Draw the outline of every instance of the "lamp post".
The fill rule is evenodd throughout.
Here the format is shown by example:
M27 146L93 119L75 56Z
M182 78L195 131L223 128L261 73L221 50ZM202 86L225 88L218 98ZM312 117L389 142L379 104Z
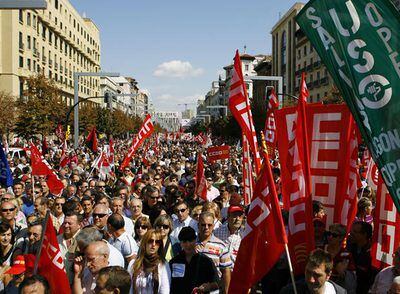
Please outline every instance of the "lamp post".
M118 73L96 72L74 72L74 105L79 103L79 78L82 77L100 77L104 76L117 77L121 75ZM79 107L75 107L74 110L74 149L78 148L79 138Z

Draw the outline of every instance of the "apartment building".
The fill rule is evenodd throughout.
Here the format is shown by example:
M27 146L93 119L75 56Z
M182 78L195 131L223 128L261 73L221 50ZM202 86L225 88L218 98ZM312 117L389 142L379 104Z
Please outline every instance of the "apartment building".
M24 78L40 73L54 80L62 92L62 99L70 106L73 102L74 85L73 72L100 72L100 63L101 51L99 30L91 19L82 17L74 8L68 0L47 0L48 6L47 10L0 10L0 90L7 92L15 96L20 96L24 88ZM100 82L98 77L81 77L79 83L79 97L84 98L100 95ZM93 99L94 104L103 102Z
M283 76L283 92L295 96L295 75L296 57L295 34L299 27L295 20L296 16L304 6L306 4L297 2L293 5L279 20L274 26L271 31L272 39L272 75L277 76ZM283 105L288 98L286 95L283 99Z

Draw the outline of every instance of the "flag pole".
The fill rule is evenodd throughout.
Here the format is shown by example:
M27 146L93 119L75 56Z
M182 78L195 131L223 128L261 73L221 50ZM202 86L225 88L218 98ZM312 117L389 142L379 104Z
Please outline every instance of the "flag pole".
M288 262L290 274L293 287L294 293L295 294L297 294L297 290L295 281L293 269L289 252L287 243L285 243L285 250Z
M287 243L284 244L284 245L289 267L290 274L293 287L294 294L297 294L297 290L294 275L293 268L289 251ZM263 132L261 130L261 141L263 149L263 153L264 151L267 155L268 154L267 145L266 146L265 136Z
M41 256L44 239L44 237L47 227L47 223L50 216L50 212L51 211L47 210L46 215L44 221L44 225L42 226L42 230L41 237L39 245L39 253L38 251L35 259L34 268L33 274L36 275L38 270L39 261Z

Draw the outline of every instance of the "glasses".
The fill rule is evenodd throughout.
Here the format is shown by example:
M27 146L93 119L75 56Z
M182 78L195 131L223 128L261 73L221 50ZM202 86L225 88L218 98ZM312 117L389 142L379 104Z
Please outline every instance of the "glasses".
M141 225L137 227L140 229L145 230L149 229L147 228L149 227L145 225Z
M108 214L99 214L93 213L93 218L97 218L95 217L102 218L104 217Z
M149 239L147 242L147 244L153 244L160 245L162 241L158 239Z
M161 178L157 178L159 177L155 178L153 179L155 180L161 180Z
M200 215L200 213L195 213L194 212L193 217L199 217Z
M200 224L202 227L211 227L214 225L212 224L202 224L204 223Z
M100 186L96 186L99 188L105 188L105 185L98 185Z
M162 229L166 230L170 228L170 226L166 224L162 224L164 225L157 225L156 228L161 229Z
M183 208L185 209L176 209L175 212L178 213L180 212L181 213L185 212L187 209L188 208Z
M65 204L66 203L55 203L56 206L61 206Z
M9 209L5 208L2 208L2 212L13 212L15 210L15 206L14 208L7 208Z

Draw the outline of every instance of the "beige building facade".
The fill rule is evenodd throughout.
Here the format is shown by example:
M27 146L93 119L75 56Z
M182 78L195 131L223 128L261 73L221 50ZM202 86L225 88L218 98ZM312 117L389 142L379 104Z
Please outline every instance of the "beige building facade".
M62 91L62 99L69 105L73 104L74 83L73 72L100 72L101 48L99 30L92 20L81 17L68 0L47 0L48 6L47 10L0 10L0 90L19 97L22 93L24 88L24 78L40 73L54 80L56 84ZM81 77L79 83L79 96L83 98L96 96L100 96L100 82L98 77ZM103 102L98 99L92 102Z

